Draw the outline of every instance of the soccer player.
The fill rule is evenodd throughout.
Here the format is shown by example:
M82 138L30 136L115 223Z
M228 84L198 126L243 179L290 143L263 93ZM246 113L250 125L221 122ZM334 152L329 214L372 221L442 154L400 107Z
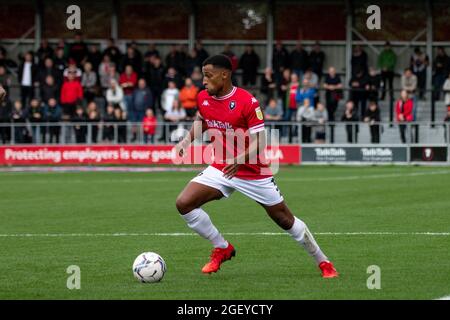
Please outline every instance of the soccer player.
M210 241L214 247L208 263L202 268L202 272L208 274L219 271L222 263L232 258L236 252L232 244L227 241L213 224L209 216L201 207L207 202L230 196L235 189L259 203L273 220L283 229L287 231L315 260L324 278L333 278L338 276L337 271L319 247L304 222L293 215L285 203L270 171L261 160L250 162L251 157L263 151L261 141L265 140L264 129L264 119L258 101L247 91L232 85L231 77L232 73L232 63L226 55L216 55L208 58L203 62L203 83L206 88L197 95L199 113L188 135L176 145L175 150L179 156L186 155L186 150L195 138L199 138L205 130L219 130L225 136L231 131L243 130L248 133L250 142L245 144L243 151L239 153L236 146L234 150L235 157L230 161L216 156L216 147L214 163L189 182L176 201L176 206L182 217L190 228L206 239Z

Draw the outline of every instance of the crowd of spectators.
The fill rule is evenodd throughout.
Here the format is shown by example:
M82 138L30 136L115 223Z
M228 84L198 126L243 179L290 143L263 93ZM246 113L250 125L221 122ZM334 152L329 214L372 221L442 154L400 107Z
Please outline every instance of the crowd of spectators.
M134 41L129 43L123 53L113 39L109 39L105 49L101 51L98 45L87 45L81 34L77 34L71 43L61 40L54 48L44 39L36 52L29 51L19 56L19 64L8 58L6 50L0 46L0 83L8 92L12 82L11 70L16 70L18 83L20 87L20 99L13 101L7 99L0 105L0 124L15 123L14 134L15 142L59 143L61 135L61 122L73 123L72 129L76 143L95 142L134 142L142 131L145 143L155 143L156 139L168 141L167 133L180 129L180 123L193 120L197 112L196 94L202 89L201 63L209 54L203 47L201 41L197 41L194 49L190 51L183 45L173 45L168 55L162 56L155 44L149 44L146 51L141 52ZM303 123L301 135L303 143L314 143L334 142L334 125L329 125L331 130L326 130L326 122L346 122L347 139L348 143L357 142L358 122L369 123L372 143L380 143L381 117L378 102L388 95L394 98L393 81L397 64L397 56L388 41L378 57L376 66L369 66L367 54L360 45L354 47L351 62L351 78L345 84L336 70L332 65L324 74L325 54L317 42L308 53L300 41L290 53L280 40L274 46L272 63L260 77L257 72L261 67L260 58L251 45L246 46L244 53L238 58L229 44L221 52L230 57L234 69L240 69L242 76L241 86L259 92L267 121L279 123L276 127L282 129L282 135L291 140L298 135L297 126L281 126L282 121L299 122ZM417 47L411 56L410 63L401 76L401 92L395 105L396 119L400 124L401 141L405 142L405 123L415 121L417 101L425 97L426 71L429 66L429 58ZM438 48L436 57L433 61L433 86L438 89L433 93L436 99L443 98L450 107L450 59L443 48ZM336 111L347 87L350 95L341 118L336 119ZM0 142L7 143L11 140L11 130L3 125L0 129ZM155 130L160 123L167 123L169 130ZM132 124L128 131L127 122ZM44 122L47 126L37 126ZM238 84L235 77L232 82ZM321 96L321 89L326 93Z

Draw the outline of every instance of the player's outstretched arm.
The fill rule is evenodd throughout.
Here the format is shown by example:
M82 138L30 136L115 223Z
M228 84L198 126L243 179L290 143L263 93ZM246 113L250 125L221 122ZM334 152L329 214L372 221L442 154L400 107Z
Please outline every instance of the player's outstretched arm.
M234 158L232 163L228 164L223 170L224 174L224 177L229 179L233 178L236 174L238 170L240 165L251 162L257 163L256 162L260 153L264 151L266 144L265 131L261 131L254 134L250 134L250 142L248 146L245 151Z
M184 155L186 152L186 150L195 139L200 139L202 135L202 133L207 129L206 124L202 118L198 115L197 116L194 121L188 134L175 146L176 152L180 157Z

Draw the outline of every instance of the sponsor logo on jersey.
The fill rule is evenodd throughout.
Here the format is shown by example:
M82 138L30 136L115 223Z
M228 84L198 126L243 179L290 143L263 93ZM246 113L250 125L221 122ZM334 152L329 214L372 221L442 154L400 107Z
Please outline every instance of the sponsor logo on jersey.
M263 118L263 114L260 107L259 107L255 109L256 115L259 120L263 120L264 116Z
M254 103L257 103L258 102L256 98L254 97L253 96L251 100L252 104Z
M206 120L207 126L210 128L215 128L228 130L233 128L231 124L227 122L224 122L216 120Z
M204 100L202 104L202 106L209 106L209 102L206 100Z

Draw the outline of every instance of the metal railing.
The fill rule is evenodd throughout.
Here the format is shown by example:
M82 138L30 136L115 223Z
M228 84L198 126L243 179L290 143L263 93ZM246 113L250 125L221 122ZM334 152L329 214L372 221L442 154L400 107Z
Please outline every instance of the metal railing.
M180 140L187 132L193 122L165 123L158 123L153 134L145 133L142 123L120 122L63 122L35 123L27 122L25 123L0 123L0 145L43 144L173 144ZM380 143L397 144L414 144L421 143L450 144L450 122L383 122L370 124L365 122L329 122L322 124L315 122L302 122L270 121L266 123L267 135L273 137L272 130L277 130L275 137L283 144L316 144L320 143L335 144L376 144Z

